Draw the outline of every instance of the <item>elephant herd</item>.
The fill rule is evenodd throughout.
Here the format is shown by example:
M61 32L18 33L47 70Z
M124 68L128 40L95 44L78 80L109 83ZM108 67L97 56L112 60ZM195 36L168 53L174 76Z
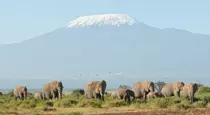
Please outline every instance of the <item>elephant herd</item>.
M34 93L34 98L37 99L62 99L62 92L64 87L63 86L61 81L55 81L47 83L43 86L42 91L41 91ZM24 100L27 98L27 88L24 86L16 86L18 87L14 88L13 93L14 91L14 97L17 101L17 99Z
M177 82L165 84L161 90L162 91L155 91L155 87L153 82L145 81L143 82L138 82L133 85L132 89L128 89L124 87L121 87L116 90L112 91L111 90L111 95L113 99L123 99L128 101L129 104L130 102L130 98L133 98L133 102L136 98L142 99L141 98L145 100L148 99L162 97L166 97L175 96L179 98L180 98L180 93L182 90L182 95L187 98L192 102L194 101L194 95L195 93L198 89L198 85L195 83L190 83L186 85L182 82Z
M194 95L195 93L198 89L198 85L195 83L190 83L185 85L183 82L179 82L169 83L165 84L161 90L162 91L157 91L156 92L154 83L149 81L145 81L141 82L136 82L131 89L125 87L121 87L117 89L110 92L110 94L113 99L123 99L129 103L131 102L131 98L133 102L136 98L140 99L144 99L145 100L153 98L162 97L177 96L179 99L181 90L184 97L190 98L189 99L192 103L194 100ZM63 91L63 85L61 81L54 81L52 82L47 83L43 86L42 91L41 91L34 93L34 98L37 99L62 99ZM87 83L84 88L84 96L87 98L96 98L104 101L105 89L106 91L107 84L105 80L101 80L103 81L92 81ZM14 98L16 99L25 100L27 97L27 88L24 86L19 86L14 89Z

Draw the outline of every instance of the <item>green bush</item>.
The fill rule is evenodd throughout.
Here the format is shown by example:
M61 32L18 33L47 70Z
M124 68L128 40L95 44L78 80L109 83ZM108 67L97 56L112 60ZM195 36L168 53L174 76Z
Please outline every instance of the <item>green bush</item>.
M77 90L73 90L72 93L73 94L77 94L84 95L84 90L80 89L75 89Z
M193 106L196 108L202 108L206 107L208 103L207 103L203 101L198 101L194 103L193 102Z
M68 108L76 105L78 102L74 100L68 99L62 99L64 100L59 100L54 102L55 107L64 108Z
M200 87L198 91L198 93L201 93L210 92L210 87L204 86L202 87Z
M172 97L169 97L165 98L158 98L149 100L149 102L148 103L153 105L154 106L161 108L168 108L166 107L171 106L175 104L176 102L177 104L177 100L173 100L175 99Z
M106 106L111 107L117 107L128 106L128 103L122 100L116 100L118 101L114 101L108 102L108 105Z
M96 99L85 99L87 100L80 101L78 105L80 107L89 107L98 108L102 108L102 103L104 103L100 100Z

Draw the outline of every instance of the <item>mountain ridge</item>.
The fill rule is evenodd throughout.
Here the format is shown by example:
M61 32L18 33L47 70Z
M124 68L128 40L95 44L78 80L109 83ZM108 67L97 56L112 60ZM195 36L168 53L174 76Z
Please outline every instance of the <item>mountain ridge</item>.
M209 76L210 62L210 38L209 36L183 31L177 31L176 30L154 28L143 23L132 24L134 25L112 26L104 26L89 28L66 28L65 26L48 33L20 43L7 45L0 47L0 78L10 78L17 79L9 81L11 85L24 84L31 85L33 82L33 86L39 86L44 82L48 80L62 80L67 88L82 87L87 81L104 79L108 81L110 87L116 87L117 85L124 84L132 85L136 81L148 80L152 81L161 80L170 82L171 81L191 81L198 80L205 84L210 84L206 81L210 80ZM36 83L27 79L28 83L23 82L25 77L32 78L44 78L44 80L36 80ZM0 86L7 86L8 83L0 80ZM17 83L13 82L18 80L21 81ZM122 75L118 75L117 73L123 73Z

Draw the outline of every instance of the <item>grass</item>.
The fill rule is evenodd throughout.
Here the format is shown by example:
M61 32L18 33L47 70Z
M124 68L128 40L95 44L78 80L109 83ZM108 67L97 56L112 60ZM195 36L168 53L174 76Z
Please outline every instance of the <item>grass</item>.
M28 99L23 101L19 100L14 100L13 97L12 93L5 95L0 96L0 115L3 114L14 114L20 112L24 110L25 111L31 112L31 114L37 114L41 112L59 112L61 109L82 108L86 109L91 108L98 108L96 109L105 108L109 109L112 108L123 108L144 109L166 109L164 108L175 110L193 108L203 108L210 107L210 92L208 92L208 88L203 89L196 93L195 98L196 101L194 103L190 103L186 98L182 97L178 99L174 97L163 98L159 98L151 99L147 101L139 100L137 100L133 103L129 104L123 100L113 99L112 99L110 95L106 95L105 97L105 101L103 101L96 99L85 99L85 98L79 91L75 91L69 95L65 95L62 100L51 100L47 101L39 100L34 99L32 95L30 95ZM80 112L66 112L62 113L58 113L61 115L81 115L84 113Z

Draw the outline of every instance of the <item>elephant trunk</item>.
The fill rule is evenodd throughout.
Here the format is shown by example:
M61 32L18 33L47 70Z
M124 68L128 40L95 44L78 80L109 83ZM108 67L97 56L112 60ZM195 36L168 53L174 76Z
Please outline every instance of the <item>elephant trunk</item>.
M62 99L62 89L59 89L58 92L59 99Z
M100 89L100 96L102 101L104 101L104 93L103 86L101 86Z
M27 88L25 87L24 91L25 89L24 94L24 100L28 99L27 98Z

